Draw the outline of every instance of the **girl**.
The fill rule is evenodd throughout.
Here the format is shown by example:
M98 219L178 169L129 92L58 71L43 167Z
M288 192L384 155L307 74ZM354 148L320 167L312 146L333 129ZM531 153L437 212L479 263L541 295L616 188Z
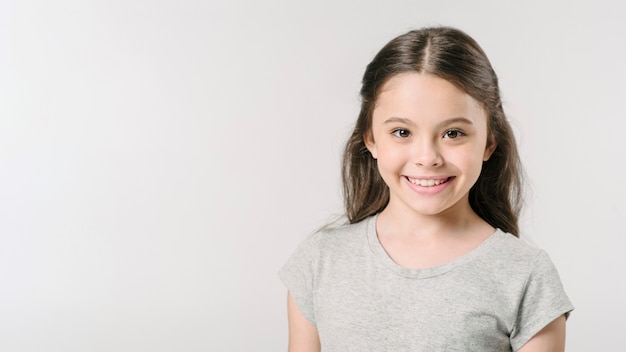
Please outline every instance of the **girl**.
M288 289L289 351L550 351L564 351L566 317L573 308L564 291L556 270L545 252L519 239L518 219L521 201L521 173L516 144L502 107L497 78L484 52L470 36L456 29L437 27L411 31L392 40L381 50L367 67L362 82L360 115L344 152L343 177L347 224L328 227L308 237L279 272Z

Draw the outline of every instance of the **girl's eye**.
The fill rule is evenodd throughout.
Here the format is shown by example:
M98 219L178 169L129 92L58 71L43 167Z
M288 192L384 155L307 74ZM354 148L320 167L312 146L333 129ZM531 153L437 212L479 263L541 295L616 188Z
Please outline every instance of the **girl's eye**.
M449 130L445 132L444 137L445 138L454 139L465 135L462 131L452 129L454 130Z
M393 135L400 138L406 138L410 136L411 135L410 131L409 131L405 129L396 129L392 131L392 133Z

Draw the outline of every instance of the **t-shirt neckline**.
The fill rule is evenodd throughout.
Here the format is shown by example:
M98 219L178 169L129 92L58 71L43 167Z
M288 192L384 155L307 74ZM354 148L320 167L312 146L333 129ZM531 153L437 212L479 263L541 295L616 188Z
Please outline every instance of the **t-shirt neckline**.
M369 245L373 253L382 264L387 268L402 277L416 279L425 279L443 275L458 267L468 263L489 249L504 233L500 229L496 229L496 231L475 248L469 252L447 263L432 267L415 269L403 267L397 264L388 254L378 239L376 228L376 221L378 214L368 217L366 229Z

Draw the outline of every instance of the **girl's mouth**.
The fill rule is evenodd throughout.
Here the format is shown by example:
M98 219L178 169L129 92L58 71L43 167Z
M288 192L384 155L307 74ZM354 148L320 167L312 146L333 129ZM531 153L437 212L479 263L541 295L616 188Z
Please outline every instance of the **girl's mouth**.
M408 181L413 184L423 187L431 187L440 185L449 181L454 177L450 177L438 179L416 179L405 176Z

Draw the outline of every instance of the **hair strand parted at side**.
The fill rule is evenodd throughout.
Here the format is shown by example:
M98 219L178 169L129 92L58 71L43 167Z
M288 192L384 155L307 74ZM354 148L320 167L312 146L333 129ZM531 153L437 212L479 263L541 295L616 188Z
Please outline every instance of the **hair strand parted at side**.
M347 141L343 157L342 176L345 208L349 223L356 223L383 210L389 202L389 190L378 171L376 159L372 157L365 145L365 135L371 132L373 110L381 87L393 76L401 73L412 72L431 74L447 80L472 97L481 104L488 117L488 130L497 146L489 160L484 163L481 174L469 193L469 201L473 210L490 225L519 237L518 220L522 203L522 171L514 135L502 107L497 77L487 57L476 41L462 31L448 27L431 27L409 32L394 39L384 46L367 66L363 77L361 91L361 109L352 134Z

